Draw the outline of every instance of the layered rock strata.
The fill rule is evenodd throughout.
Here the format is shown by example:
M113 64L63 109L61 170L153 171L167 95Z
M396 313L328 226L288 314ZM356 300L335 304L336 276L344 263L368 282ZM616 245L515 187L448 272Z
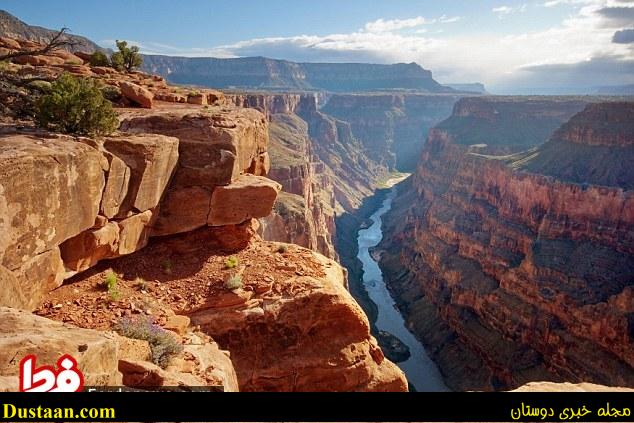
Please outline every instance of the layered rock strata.
M59 286L63 280L94 265L99 261L132 253L145 246L151 236L174 234L203 226L236 225L250 219L268 216L281 186L262 176L267 168L256 164L265 160L268 138L267 123L258 111L245 109L167 110L122 113L122 129L128 132L97 141L63 136L10 134L0 137L0 252L3 279L15 295L7 295L5 305L29 309L36 307L47 292Z
M555 132L549 142L528 153L494 157L470 153L442 129L432 131L416 173L402 188L388 218L381 262L390 287L414 332L421 338L446 377L447 384L456 389L507 389L538 380L589 382L615 386L634 386L633 326L634 237L634 199L625 170L631 150L633 110L631 104L605 103L590 105ZM566 155L569 143L577 143L582 151L595 146L594 154L580 156L578 165L587 170L585 174L571 174ZM615 160L600 167L611 171L593 172L594 158L609 155Z
M329 97L321 111L338 119L349 122L353 136L362 143L369 157L391 169L409 172L414 169L420 156L428 130L451 115L452 107L461 96L452 94L438 95L407 93L409 94L335 94Z

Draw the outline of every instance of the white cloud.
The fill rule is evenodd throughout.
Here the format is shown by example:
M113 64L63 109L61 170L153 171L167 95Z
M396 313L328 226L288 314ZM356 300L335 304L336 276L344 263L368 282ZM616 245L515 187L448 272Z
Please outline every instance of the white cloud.
M599 11L604 8L622 6L624 0L556 0L569 3L574 2L580 5L558 24L542 30L516 33L504 36L488 32L447 32L440 34L438 25L458 21L459 17L441 16L430 20L420 16L407 19L381 19L370 22L355 32L323 35L306 34L288 37L269 37L246 40L231 44L202 49L180 49L169 46L162 48L150 43L142 45L142 52L194 56L235 57L248 56L264 56L302 62L366 62L379 63L416 62L433 72L435 78L442 82L453 81L480 81L493 88L497 85L509 87L528 76L537 82L536 73L559 69L562 76L570 68L568 75L597 74L598 65L621 67L606 75L609 79L632 68L621 65L634 58L632 44L612 43L615 29L610 23L610 17ZM497 12L502 14L520 13L526 9L525 5L512 7L512 12ZM612 60L591 61L597 57L619 58ZM569 64L568 68L556 68L554 65ZM601 85L610 85L610 81L602 80ZM572 65L590 63L585 66Z
M369 32L386 32L408 28L413 28L429 23L423 16L419 16L414 18L408 19L395 19L389 20L379 19L375 21L366 23L365 26L365 30Z
M527 4L523 4L521 5L516 7L506 6L501 6L493 8L492 11L495 14L501 19L511 14L516 13L521 13L525 12L527 8Z
M382 18L366 23L363 31L377 33L398 31L404 29L416 28L425 25L429 25L438 23L443 24L453 23L458 21L462 18L459 16L451 16L443 15L438 18L431 19L427 19L421 16L418 16L414 18L404 19L392 19L386 20Z

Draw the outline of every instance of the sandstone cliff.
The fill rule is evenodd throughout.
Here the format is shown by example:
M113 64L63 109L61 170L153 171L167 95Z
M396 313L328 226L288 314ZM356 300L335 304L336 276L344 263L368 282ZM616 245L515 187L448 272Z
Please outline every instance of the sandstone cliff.
M215 386L222 390L337 390L402 391L408 389L403 373L385 358L369 330L367 319L349 294L343 268L317 253L297 247L263 242L257 234L259 219L269 216L282 185L265 177L270 169L268 119L257 110L232 106L215 90L185 90L167 85L161 78L139 72L123 74L109 69L51 62L48 56L26 56L26 62L9 64L11 72L44 75L53 79L64 70L86 77L96 78L116 89L120 129L112 136L94 139L53 134L33 129L28 121L3 126L0 137L0 305L29 310L47 318L74 325L60 325L32 315L7 309L6 316L49 357L59 353L57 346L71 353L86 351L86 345L75 345L71 340L85 336L91 342L81 364L87 372L108 374L97 383L118 383L150 390L161 386ZM167 367L157 367L151 345L103 332L134 316L150 316L153 331L169 330L183 349ZM3 390L15 377L15 362L2 367ZM2 45L28 45L23 41L1 39ZM8 330L0 340L5 343L16 337ZM326 240L317 238L317 248L327 249ZM49 327L44 337L32 327ZM205 332L190 327L190 318ZM343 333L333 333L333 328L348 327ZM311 164L314 175L324 171Z
M444 123L432 130L416 173L401 189L389 217L381 264L389 278L389 285L413 329L423 341L446 377L447 384L456 389L507 389L537 380L591 382L615 386L634 386L634 365L632 332L634 256L634 214L634 197L628 189L627 172L633 134L630 123L634 117L631 104L604 104L590 105L555 132L551 140L531 153L497 157L468 153L468 145L479 140L460 141L469 133L452 134ZM582 152L594 146L598 155L611 154L610 171L594 172L596 163L592 154L577 155L579 168L589 169L585 174L572 174L566 157L569 143L576 143ZM493 116L489 110L471 109L465 112L461 105L455 107L453 121L464 115L490 117L507 113L497 104ZM569 112L569 104L551 105L545 121ZM501 151L511 147L502 144L505 134L492 134ZM509 138L513 146L530 141ZM511 110L525 109L526 105L512 104Z
M367 150L352 134L349 124L322 113L318 109L318 103L326 98L323 94L265 93L241 93L229 92L225 94L226 101L242 107L256 108L270 119L270 146L271 164L270 177L282 184L284 192L277 201L274 213L262 220L262 232L265 239L295 243L318 251L329 257L336 257L333 240L336 236L335 217L345 212L353 212L361 205L363 198L371 194L374 188L387 169L369 158Z

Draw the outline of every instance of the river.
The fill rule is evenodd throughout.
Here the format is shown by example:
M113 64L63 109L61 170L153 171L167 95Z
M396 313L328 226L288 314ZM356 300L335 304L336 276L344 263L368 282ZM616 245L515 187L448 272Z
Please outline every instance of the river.
M413 386L416 391L450 391L444 383L441 375L435 364L428 356L423 346L407 328L405 322L387 288L380 267L370 254L369 249L378 245L382 238L382 216L390 210L392 202L396 195L396 188L392 187L379 209L370 216L372 223L367 229L360 230L358 234L358 242L359 252L357 257L361 261L363 268L363 284L368 293L370 298L376 305L378 309L378 314L376 324L377 329L387 332L398 338L409 348L411 355L407 360L396 364L406 373L409 384Z

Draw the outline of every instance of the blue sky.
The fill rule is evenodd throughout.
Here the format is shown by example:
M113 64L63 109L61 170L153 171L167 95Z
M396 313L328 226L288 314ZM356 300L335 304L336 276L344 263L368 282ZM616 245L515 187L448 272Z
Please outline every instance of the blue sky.
M480 81L503 92L510 86L587 85L595 81L599 86L634 82L634 44L625 36L613 43L614 32L634 28L634 0L504 0L494 1L456 0L443 2L416 0L323 0L317 1L257 0L170 1L162 0L64 1L61 9L58 2L4 0L2 7L26 22L51 28L69 27L74 33L84 35L105 46L111 46L114 39L125 39L138 44L145 53L178 55L230 57L256 55L299 61L353 61L386 63L415 61L433 72L440 82L465 82Z

